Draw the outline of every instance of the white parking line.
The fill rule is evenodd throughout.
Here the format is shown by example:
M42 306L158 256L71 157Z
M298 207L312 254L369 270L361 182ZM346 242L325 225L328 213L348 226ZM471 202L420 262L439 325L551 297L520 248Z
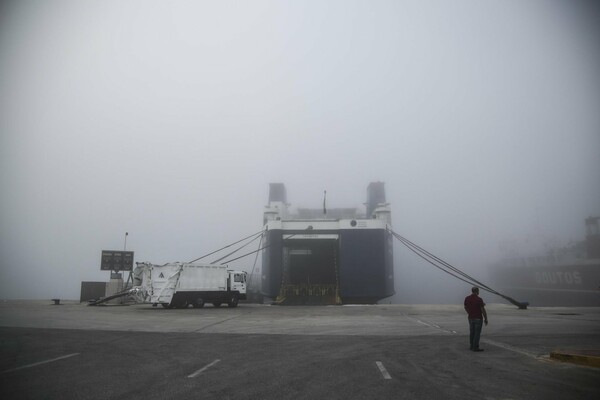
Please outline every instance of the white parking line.
M72 353L74 354L70 354L52 359L34 363L15 368L7 370L0 372L0 374L2 374L19 370L37 366L40 365L68 358L79 355L81 353Z
M481 339L481 342L486 343L514 352L530 357L536 359L541 359L543 358L539 356L526 350L493 340L485 338L486 339Z
M198 370L191 374L186 377L190 378L193 378L200 374L209 368L221 361L220 359L216 359L211 363Z
M385 379L392 379L392 378L384 366L382 362L378 361L376 361L376 364L384 378Z
M434 323L431 323L427 322L417 319L415 319L417 322L430 327L435 328L442 331L454 334L458 333L457 332L453 330L445 329L438 325Z

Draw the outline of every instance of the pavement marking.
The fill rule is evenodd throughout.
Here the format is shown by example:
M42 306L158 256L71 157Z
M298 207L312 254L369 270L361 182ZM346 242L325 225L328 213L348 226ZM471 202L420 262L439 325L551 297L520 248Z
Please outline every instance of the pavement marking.
M218 359L216 359L211 363L198 370L191 374L186 377L191 378L193 378L200 374L209 368L215 365L222 360Z
M526 350L522 349L506 344L489 339L481 339L481 342L487 343L501 348L521 354L538 360L542 358L538 355L530 352Z
M38 362L11 369L0 372L0 374L8 373L11 372L36 366L53 362L68 358L79 355L81 353L72 353L74 354L70 354L52 359Z
M224 323L233 319L237 318L241 316L241 314L239 314L232 316L232 317L221 320L214 323L203 326L198 329L194 330L195 332L199 332L208 328Z
M435 328L442 331L454 334L458 333L456 331L452 330L445 329L438 325L434 323L431 323L414 318L419 323L420 323L429 327Z
M550 353L550 358L556 360L591 367L600 368L600 356L596 354L600 354L600 351L596 350L555 350Z
M384 366L382 362L378 361L376 361L376 364L380 371L383 376L384 379L392 379L392 378Z

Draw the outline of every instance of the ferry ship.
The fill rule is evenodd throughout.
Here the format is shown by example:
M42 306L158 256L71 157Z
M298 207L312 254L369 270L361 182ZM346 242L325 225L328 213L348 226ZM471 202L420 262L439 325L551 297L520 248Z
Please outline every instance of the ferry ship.
M600 306L600 236L599 225L600 217L590 217L585 220L587 234L584 241L574 242L564 246L548 246L545 252L528 257L510 256L506 257L492 269L492 279L501 290L508 295L528 301L531 306Z
M384 182L371 182L367 189L366 213L361 213L355 208L345 208L327 209L325 196L322 209L312 209L300 208L292 212L287 201L287 193L284 183L271 183L269 189L269 202L264 211L264 230L262 248L261 293L278 304L372 304L394 294L393 251L393 239L391 228L391 209L385 198Z

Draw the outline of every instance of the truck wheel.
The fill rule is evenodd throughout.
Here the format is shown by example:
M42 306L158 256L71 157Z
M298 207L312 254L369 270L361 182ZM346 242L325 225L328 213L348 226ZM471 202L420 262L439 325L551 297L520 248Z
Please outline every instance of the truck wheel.
M171 301L169 309L170 308L175 308L180 309L187 308L188 304L187 300L183 297L178 296L174 296L172 300Z
M175 308L182 309L188 308L189 304L187 301L184 300L179 302L175 305Z
M201 298L199 298L195 300L192 305L193 305L194 308L202 308L204 305L205 304L203 299Z
M214 302L212 303L214 307L220 307L222 303L220 302Z
M233 296L229 299L228 304L228 305L230 308L237 307L239 301L237 296Z
M164 308L172 308L172 306L168 303L161 303L161 306Z

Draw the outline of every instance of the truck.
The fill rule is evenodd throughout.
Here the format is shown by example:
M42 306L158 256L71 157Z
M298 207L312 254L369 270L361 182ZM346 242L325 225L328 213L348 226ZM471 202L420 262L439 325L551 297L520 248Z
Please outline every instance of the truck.
M133 273L133 286L129 293L137 302L150 303L154 306L160 304L166 308L185 308L191 305L195 308L201 308L207 303L212 303L215 308L227 303L228 307L237 307L239 300L246 300L247 273L243 271L237 271L228 269L227 265L221 265L190 263L168 263L160 266L146 262L137 263Z

